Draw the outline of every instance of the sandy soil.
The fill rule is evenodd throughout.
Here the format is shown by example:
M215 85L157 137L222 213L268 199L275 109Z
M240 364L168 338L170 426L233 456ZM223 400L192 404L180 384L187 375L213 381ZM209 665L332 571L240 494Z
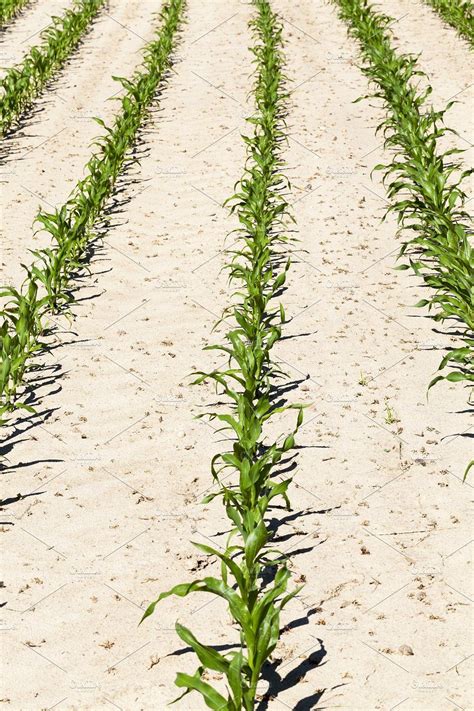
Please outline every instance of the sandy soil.
M192 0L173 74L142 140L143 163L129 174L90 277L85 281L72 330L60 336L38 395L43 396L42 419L21 422L6 446L3 497L27 496L3 509L5 681L1 696L6 709L163 709L174 696L173 679L177 670L195 671L194 656L181 652L173 627L177 618L207 643L227 644L236 638L223 606L205 597L166 601L140 629L136 626L148 601L173 584L203 576L213 569L188 541L219 542L226 521L218 504L204 507L198 503L210 485L209 461L222 445L210 425L193 419L214 398L211 389L188 387L188 373L214 363L201 347L220 338L209 331L230 296L221 268L224 236L235 224L220 206L240 175L244 159L243 131L252 66L247 28L250 6L237 0ZM299 439L301 447L292 495L294 513L281 520L280 546L291 555L294 578L307 584L285 615L270 709L328 708L438 710L469 708L469 504L473 487L459 481L470 451L463 390L441 384L426 401L426 386L450 338L435 331L423 312L411 308L423 292L418 279L393 269L397 246L393 219L381 224L384 189L369 172L384 156L374 131L381 114L368 103L351 103L368 88L357 66L357 52L331 7L314 0L274 0L285 21L289 75L294 80L287 156L300 244L284 299L291 322L277 352L296 385L289 398L310 404ZM41 192L56 188L59 201L78 172L76 135L67 132L45 166L36 151L24 169L24 180L42 180ZM445 68L452 60L460 86L467 75L465 46L451 40L442 59L431 52L423 55L443 97L453 77ZM90 43L86 65L68 69L69 80L84 76L75 93L88 106L86 89L107 78ZM28 246L28 232L7 222L8 267ZM430 26L430 42L439 47L448 32L436 17ZM404 48L417 41L406 22L397 31ZM62 105L56 104L41 116L62 124ZM198 697L186 697L179 707L191 711L204 708ZM468 114L459 112L454 126L468 135ZM33 144L43 136L43 121L33 125ZM420 9L412 2L411 15L416 22ZM59 168L58 155L69 156ZM22 245L11 244L21 233Z

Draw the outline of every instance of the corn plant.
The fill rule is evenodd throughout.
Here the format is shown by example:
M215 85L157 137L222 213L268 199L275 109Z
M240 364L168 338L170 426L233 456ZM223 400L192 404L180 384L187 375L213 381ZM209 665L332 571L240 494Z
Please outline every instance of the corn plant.
M470 0L426 0L448 25L450 25L474 48L474 14L473 5Z
M18 391L23 382L30 359L43 347L41 341L47 316L64 310L73 299L71 290L72 280L80 271L85 269L89 246L94 237L94 224L112 191L116 180L159 86L171 64L171 55L186 0L169 0L163 9L158 37L145 46L143 61L130 80L115 77L126 90L120 99L121 109L110 128L100 119L96 119L106 132L94 142L97 148L86 165L86 175L77 185L64 205L50 213L41 211L36 219L41 228L51 236L52 246L32 252L36 260L29 266L24 266L27 274L24 284L19 290L9 287L0 288L0 295L10 299L0 314L3 321L0 325L2 356L2 375L0 381L0 415L23 406L18 400Z
M274 303L281 293L290 264L285 252L288 239L284 232L288 219L288 205L285 196L289 186L282 172L281 146L285 140L285 78L283 73L282 26L267 0L256 0L257 14L251 22L255 40L252 50L257 68L255 90L256 112L248 121L254 128L253 134L246 137L248 156L244 174L230 202L241 226L238 230L238 248L227 252L230 282L236 286L232 305L223 312L235 325L226 333L226 343L207 347L225 354L229 364L223 369L197 373L195 384L213 381L219 394L225 394L230 410L205 413L231 433L232 449L216 455L211 462L211 472L218 490L203 499L205 504L216 498L221 499L232 528L224 552L195 542L197 548L220 563L221 578L210 577L178 585L160 595L147 609L142 620L152 614L159 602L171 595L184 597L194 592L204 592L225 599L231 617L239 630L237 650L224 654L200 642L189 629L178 623L175 628L180 638L194 650L200 663L194 675L178 672L175 684L186 693L197 691L209 708L233 711L254 709L258 685L263 667L275 648L280 634L280 612L299 590L287 591L290 574L285 557L274 549L266 515L275 498L281 496L289 508L287 492L291 479L282 477L281 465L294 445L296 433L302 422L302 406L276 403L273 390L275 379L284 375L271 358L271 348L280 339L285 317L283 306ZM267 423L292 406L299 411L294 432L268 443ZM226 678L226 696L203 678L207 671L219 672Z
M474 380L474 252L470 243L469 216L465 208L467 199L462 183L473 171L463 169L461 162L453 157L464 152L455 148L442 151L438 144L448 132L455 133L444 124L444 116L454 102L450 101L444 109L436 110L427 102L432 90L429 85L423 91L418 84L418 77L425 75L417 68L415 57L399 53L392 46L389 27L393 19L375 10L367 0L336 0L341 18L349 24L349 33L359 41L364 62L362 70L376 88L374 95L383 102L387 116L376 129L383 132L385 146L393 156L389 165L377 165L375 169L383 171L390 204L387 213L396 213L401 233L404 239L399 256L405 260L398 268L411 269L430 287L428 296L416 304L427 308L436 322L456 323L456 334L460 340L459 346L450 349L440 362L438 375L431 380L428 389L442 380L466 383L471 393Z
M32 0L1 0L0 5L0 27L3 27L6 23L12 19L22 11L31 1Z
M47 301L47 297L38 297L38 284L34 278L30 278L26 289L19 292L13 287L3 287L0 291L0 297L8 299L1 313L4 320L0 326L1 350L0 389L2 396L0 403L0 424L7 422L3 418L6 413L13 409L25 409L31 412L32 408L21 402L16 397L17 387L24 376L28 361L43 345L39 339L43 331L42 316L42 311Z
M106 0L75 0L73 7L66 10L62 17L53 16L51 24L41 33L42 43L31 48L19 65L9 69L0 83L0 133L5 135L18 120L24 111L31 106L34 99L38 96L57 70L62 67L73 51L80 43L94 18Z

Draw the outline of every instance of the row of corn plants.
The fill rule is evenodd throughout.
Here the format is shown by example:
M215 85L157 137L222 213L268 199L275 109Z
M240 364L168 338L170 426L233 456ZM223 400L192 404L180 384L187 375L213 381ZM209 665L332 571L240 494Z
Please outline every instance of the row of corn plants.
M50 213L41 211L35 220L52 238L52 245L32 252L36 260L29 266L25 266L27 276L20 290L8 285L0 289L0 296L6 299L6 304L0 314L0 330L2 362L0 376L0 417L18 408L33 409L18 399L27 368L33 365L31 358L44 347L43 339L48 327L48 316L65 310L73 299L72 282L79 272L84 269L89 253L90 244L94 237L94 224L108 199L140 126L145 118L159 86L171 64L171 55L185 7L185 0L169 0L162 10L157 38L146 45L143 61L130 80L116 77L126 91L120 99L121 109L110 127L100 119L96 119L105 132L94 142L98 147L86 165L86 176L80 180L65 204Z
M471 0L426 0L448 25L450 25L474 48L474 7Z
M38 46L33 46L25 56L20 64L9 69L0 83L0 134L5 135L18 121L23 112L30 107L52 77L63 65L80 43L100 9L105 4L105 0L75 0L73 6L65 11L61 17L54 16L50 25L44 29L41 35L42 43Z
M30 0L1 0L0 7L0 27L4 26L8 22L16 16L23 9L32 1Z
M235 250L227 251L230 283L236 286L232 303L224 312L223 318L233 323L223 343L207 347L225 355L227 366L208 373L197 373L195 384L214 382L220 400L223 394L228 405L205 415L218 422L230 433L233 449L216 455L210 464L216 491L203 500L208 503L217 497L222 501L231 529L224 550L194 543L197 548L220 564L220 577L207 577L178 585L160 595L147 609L142 620L152 614L159 602L171 595L183 597L195 592L204 592L224 600L231 618L239 633L234 650L222 653L198 640L190 630L177 622L176 631L182 641L193 649L200 663L194 675L178 672L175 684L185 691L179 698L193 691L198 692L209 708L224 711L251 711L255 707L258 683L262 681L262 670L277 644L280 634L280 612L299 590L288 591L290 573L286 558L274 548L266 514L276 497L281 497L289 508L287 490L291 480L280 471L294 445L295 434L302 422L301 405L285 405L273 398L276 379L284 375L271 356L272 347L280 339L285 318L283 306L277 302L284 285L289 265L285 232L289 217L286 195L289 185L283 174L282 146L285 140L285 108L287 96L283 71L282 26L267 0L253 0L257 10L250 23L255 40L252 50L257 67L255 90L256 112L248 121L253 127L252 134L244 138L248 148L246 167L235 194L230 201L240 223ZM268 432L268 422L290 407L298 410L295 428L290 434L274 439ZM216 673L222 678L217 688L207 681Z
M438 374L429 383L429 388L441 380L466 383L471 393L474 380L474 251L470 242L469 216L465 208L467 197L462 183L474 171L465 170L456 156L464 151L455 148L442 150L439 143L453 130L446 127L443 118L453 102L437 111L429 102L432 87L420 88L418 78L426 76L417 68L416 57L397 52L392 45L390 26L393 19L379 12L366 0L335 0L342 19L349 24L349 33L359 41L364 62L362 70L375 87L374 96L382 100L387 115L377 129L383 133L385 146L392 154L391 163L374 167L383 172L390 204L387 212L396 214L403 239L400 256L404 261L398 268L407 269L411 267L430 289L427 296L416 305L428 308L436 322L455 323L455 334L459 339L459 346L450 349L440 362Z

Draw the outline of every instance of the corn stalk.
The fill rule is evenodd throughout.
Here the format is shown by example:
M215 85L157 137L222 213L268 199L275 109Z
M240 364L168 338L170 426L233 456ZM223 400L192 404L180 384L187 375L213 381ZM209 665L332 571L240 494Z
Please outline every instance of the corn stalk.
M23 265L27 273L27 277L20 290L9 286L0 287L0 296L7 299L6 305L0 312L1 361L0 380L0 417L19 408L34 412L32 407L19 400L18 393L31 359L45 346L42 342L47 316L65 310L72 300L71 282L85 266L89 246L94 237L94 225L111 193L139 129L146 116L158 88L171 64L171 58L186 0L169 0L162 10L157 38L146 45L143 60L131 79L114 77L126 89L120 100L121 110L110 127L100 119L95 119L104 129L104 134L93 142L98 147L86 165L86 175L79 182L64 205L50 213L41 210L35 221L52 237L52 246L33 251L35 261L29 266Z
M42 44L31 48L20 64L9 69L0 83L0 134L5 135L19 119L23 112L32 105L35 98L39 96L47 83L64 64L83 39L86 32L106 0L75 0L73 7L69 9L60 17L53 16L51 24L41 32Z
M248 155L244 174L230 203L240 222L236 249L227 252L230 283L236 285L233 302L222 317L236 324L226 333L226 343L207 347L226 355L229 364L223 369L197 373L195 384L214 382L218 393L226 395L229 412L216 411L204 414L232 433L232 450L215 455L211 463L211 473L218 490L204 499L205 504L216 498L221 499L232 528L224 553L206 545L193 543L199 550L220 562L222 578L210 577L178 585L160 595L147 609L142 620L152 614L159 602L171 595L184 597L193 592L204 592L224 599L240 634L237 650L224 654L200 642L189 629L177 623L176 630L180 638L194 650L200 663L194 675L178 672L175 684L186 693L197 691L210 709L253 711L263 666L274 650L280 636L280 612L299 590L287 591L290 574L285 557L272 547L272 534L266 522L267 511L276 497L282 497L289 508L287 492L291 479L280 477L283 460L294 447L295 435L302 422L302 405L285 405L275 401L273 387L275 380L284 374L271 358L272 347L280 339L285 317L283 306L274 302L282 292L290 262L286 253L288 238L284 233L289 214L285 194L290 186L282 171L281 147L285 140L285 107L287 96L283 71L282 26L267 0L256 0L257 14L250 24L256 41L252 49L257 67L255 90L256 112L248 121L253 127L252 135L245 137ZM298 410L296 425L292 433L271 442L267 441L267 422L290 407ZM222 694L203 678L207 671L220 672L227 682L227 696Z

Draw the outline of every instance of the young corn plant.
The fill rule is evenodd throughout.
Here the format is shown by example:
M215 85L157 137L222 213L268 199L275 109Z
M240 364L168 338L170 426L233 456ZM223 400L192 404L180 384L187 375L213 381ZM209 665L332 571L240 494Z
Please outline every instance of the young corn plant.
M3 321L0 327L1 360L0 383L1 398L0 403L0 424L5 424L4 414L14 409L25 409L31 412L32 408L16 398L17 390L24 376L28 360L43 346L39 339L43 331L41 315L48 298L38 296L38 286L35 278L30 278L27 289L20 292L12 287L4 287L0 291L0 298L6 298L7 301L1 313Z
M232 319L234 326L226 333L226 343L207 347L226 354L228 365L223 369L197 374L196 385L208 380L215 384L218 392L226 396L230 410L207 413L208 417L222 424L222 429L231 431L232 450L217 454L211 462L211 472L218 490L204 499L204 503L220 497L232 527L224 552L195 542L196 548L220 562L221 578L209 577L178 585L160 595L147 609L142 620L152 614L159 602L171 595L183 597L195 592L204 592L225 599L230 614L239 631L238 649L224 654L200 642L189 629L177 623L176 630L180 638L195 651L200 663L194 675L178 672L175 684L186 693L197 691L209 708L224 711L253 711L263 667L277 645L280 634L280 612L299 590L288 591L290 574L285 557L272 547L272 535L266 520L268 509L276 497L282 497L289 508L287 492L291 479L281 477L281 465L294 445L296 433L302 422L302 406L275 403L273 390L274 380L284 374L271 358L272 347L280 339L285 317L283 306L275 304L284 285L290 263L284 251L289 239L284 233L288 216L288 204L285 197L289 185L282 172L281 147L285 140L285 77L283 73L282 26L267 0L258 0L256 16L250 23L256 40L252 49L257 67L255 89L256 113L248 121L254 128L253 134L245 138L248 149L247 163L236 193L230 200L241 226L238 231L239 247L228 253L230 282L236 286L232 305L224 311L225 320ZM292 407L298 410L295 429L287 436L268 442L267 424L279 414ZM220 672L225 679L226 691L215 689L205 678L208 672Z
M426 0L431 7L441 16L444 21L455 29L461 37L462 37L469 43L471 47L474 47L474 6L470 0Z
M383 102L386 117L376 130L383 133L385 146L392 154L391 164L374 166L378 171L382 169L390 203L388 211L396 214L403 239L400 256L406 260L398 269L412 269L430 287L428 296L416 305L428 308L434 321L456 323L456 334L460 340L459 346L450 349L440 362L438 375L431 380L428 389L442 380L466 383L471 395L474 378L474 251L470 243L469 215L466 210L467 197L463 189L463 182L473 171L463 169L461 162L453 157L464 152L455 148L442 151L439 141L453 130L445 126L444 116L454 102L450 101L444 109L436 110L427 102L432 91L429 85L424 90L420 88L418 78L425 75L417 68L415 57L399 53L393 48L389 26L394 20L378 11L366 0L336 0L341 18L349 24L349 33L359 41L364 63L362 70L376 89L373 95Z
M73 51L79 44L106 0L75 0L74 5L60 17L52 17L52 23L41 33L42 45L31 47L20 65L10 68L0 82L0 134L5 135L19 119L25 110L29 107L58 69L62 67Z
M43 346L41 341L48 315L63 311L72 300L71 283L78 273L86 268L88 249L94 237L94 225L113 189L116 180L159 86L171 64L172 52L185 6L185 0L169 0L161 12L158 36L145 47L143 61L130 80L117 78L126 91L119 100L121 109L111 127L107 127L101 119L96 119L106 132L95 141L97 149L88 162L85 176L77 185L65 204L51 213L40 211L36 221L52 240L52 246L32 252L36 260L29 266L24 266L28 276L19 290L8 287L0 288L0 295L10 300L0 313L0 327L2 355L2 375L0 381L0 415L25 405L18 400L18 393L31 359Z
M3 28L4 25L11 20L21 12L32 0L1 0L0 5L0 28Z

